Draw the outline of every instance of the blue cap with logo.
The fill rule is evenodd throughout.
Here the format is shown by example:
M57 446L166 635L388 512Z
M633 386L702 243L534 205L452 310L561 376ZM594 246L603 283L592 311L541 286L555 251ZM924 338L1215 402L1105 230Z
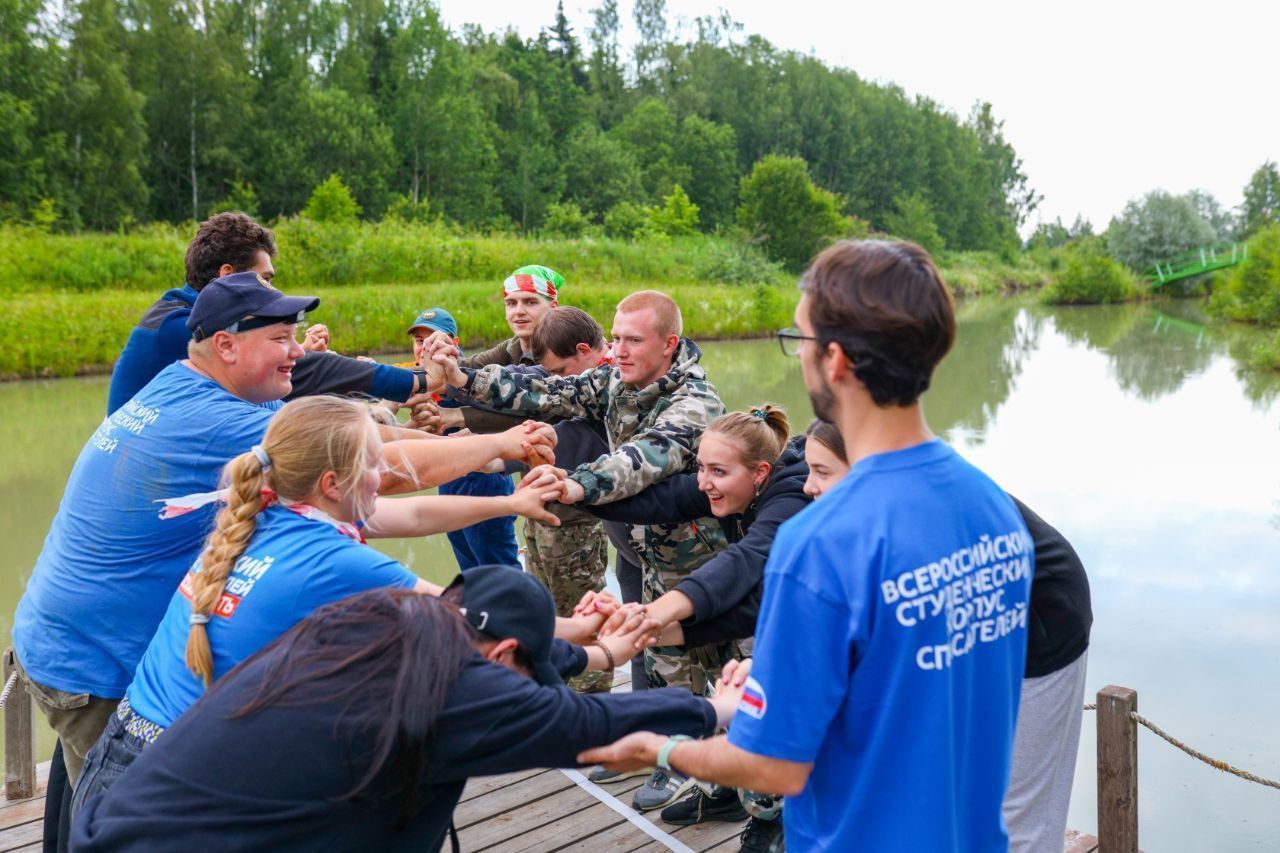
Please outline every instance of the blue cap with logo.
M221 330L235 333L283 322L301 322L307 312L313 311L320 303L317 297L289 297L273 287L259 274L251 272L229 274L213 280L200 291L186 324L194 340L198 342Z
M457 324L452 314L443 308L430 308L418 315L406 332L411 335L415 329L424 328L445 333L451 337L457 337L458 333Z
M548 589L539 580L516 567L492 564L473 567L458 575L447 588L444 597L458 602L465 618L478 631L498 640L514 638L526 652L532 664L534 680L545 686L562 686L563 681L551 658L557 614L554 601Z

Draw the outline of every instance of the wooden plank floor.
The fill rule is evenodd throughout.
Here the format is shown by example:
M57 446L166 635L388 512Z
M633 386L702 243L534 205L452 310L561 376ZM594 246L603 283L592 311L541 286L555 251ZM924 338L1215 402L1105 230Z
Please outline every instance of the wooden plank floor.
M473 779L467 786L454 814L463 851L470 853L549 853L553 851L613 851L623 853L670 850L629 822L626 818L590 794L559 770L532 770L508 775ZM49 763L39 764L36 797L23 800L0 800L0 853L41 850L44 800ZM676 827L660 822L657 811L640 816L695 851L736 851L743 823L712 822L698 826ZM635 777L619 783L600 787L629 807L632 794L645 778ZM1097 850L1095 838L1068 831L1065 853L1092 853ZM630 691L628 666L615 675L614 692Z

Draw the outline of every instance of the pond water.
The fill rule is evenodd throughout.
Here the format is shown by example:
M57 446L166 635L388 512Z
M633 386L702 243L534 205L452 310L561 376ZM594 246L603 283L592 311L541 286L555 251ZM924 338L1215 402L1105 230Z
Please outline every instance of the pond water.
M1095 611L1086 699L1107 683L1137 688L1143 714L1196 748L1267 777L1280 777L1280 740L1271 726L1280 703L1280 455L1280 376L1244 367L1257 331L1208 324L1195 303L1048 309L1024 300L986 299L961 304L959 340L924 401L932 428L1063 532L1079 550L1090 576ZM106 379L0 384L0 484L6 497L0 523L0 643L7 644L12 614L56 508L75 457L104 414ZM1143 730L1139 737L1142 847L1148 850L1273 850L1280 835L1277 792L1224 775L1185 756ZM707 343L703 363L731 409L767 400L786 406L802 428L810 416L797 361L783 357L774 341ZM1069 825L1079 830L1096 830L1093 716L1085 721ZM425 576L446 581L456 568L444 537L378 544ZM41 742L42 760L53 748L47 732Z

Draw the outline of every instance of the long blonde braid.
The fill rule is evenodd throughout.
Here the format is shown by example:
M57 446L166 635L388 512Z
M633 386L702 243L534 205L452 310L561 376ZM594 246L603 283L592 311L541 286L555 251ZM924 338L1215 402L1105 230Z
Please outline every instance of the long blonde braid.
M228 491L227 505L216 516L215 527L200 558L199 570L192 573L192 611L185 657L188 668L208 685L212 682L214 665L206 624L215 611L227 581L256 530L257 517L264 507L263 488L268 485L285 501L301 499L311 493L327 470L337 473L341 490L351 489L366 469L378 463L378 457L368 452L378 433L366 407L356 401L319 395L290 402L272 420L261 443L262 459L253 450L233 458L224 469L223 479ZM269 460L269 467L264 470L264 459Z
M212 682L213 662L206 624L220 598L234 566L245 550L256 529L258 516L264 505L262 493L264 482L262 463L252 451L234 458L224 470L228 484L228 504L217 515L214 530L202 555L200 571L193 573L192 615L185 656L188 668L203 680L206 687Z

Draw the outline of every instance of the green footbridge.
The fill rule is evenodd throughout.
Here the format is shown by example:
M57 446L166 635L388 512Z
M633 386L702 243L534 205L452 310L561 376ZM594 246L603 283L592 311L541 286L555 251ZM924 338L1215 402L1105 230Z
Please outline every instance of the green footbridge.
M1238 264L1247 258L1247 243L1222 243L1193 250L1166 261L1158 262L1146 270L1145 274L1154 288Z

